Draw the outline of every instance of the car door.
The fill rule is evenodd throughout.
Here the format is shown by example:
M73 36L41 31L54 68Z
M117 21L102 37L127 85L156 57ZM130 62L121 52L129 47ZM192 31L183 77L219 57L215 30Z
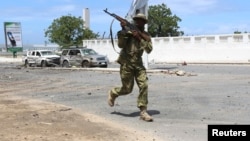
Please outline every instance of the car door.
M36 50L36 54L34 59L35 59L36 64L40 65L41 64L42 56L41 52L37 51Z
M69 54L68 52L69 58L69 62L71 66L75 66L76 65L75 60L75 58L76 54L74 49L69 50Z
M82 61L80 54L79 56L80 51L76 49L71 49L69 52L69 61L72 67L73 66L77 66L81 65L81 59Z
M75 52L76 53L75 57L75 61L77 66L81 66L82 62L82 58L80 50L77 49Z
M34 64L35 62L36 55L36 51L32 51L28 57L27 58L29 63Z

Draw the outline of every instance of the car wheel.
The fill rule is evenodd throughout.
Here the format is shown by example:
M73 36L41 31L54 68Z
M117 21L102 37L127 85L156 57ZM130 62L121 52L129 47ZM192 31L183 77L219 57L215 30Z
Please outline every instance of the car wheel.
M62 67L67 67L68 69L69 65L69 62L68 61L64 61L62 65Z
M46 67L47 65L46 61L42 61L41 63L41 67Z
M30 66L27 59L26 61L25 59L25 64L24 65L26 68Z
M101 68L107 68L109 66L107 65L103 65L105 66L101 66Z
M90 67L90 63L88 61L84 61L83 63L82 61L82 67L85 68L89 68Z

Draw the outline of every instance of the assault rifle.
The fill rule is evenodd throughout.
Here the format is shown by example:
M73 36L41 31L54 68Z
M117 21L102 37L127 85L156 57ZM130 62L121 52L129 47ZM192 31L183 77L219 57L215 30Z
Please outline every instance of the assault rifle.
M117 15L113 13L108 12L107 8L106 10L105 8L104 12L115 18L117 20L121 22L121 23L125 23L126 27L125 25L125 29L127 32L131 32L131 34L133 30L137 31L139 33L140 37L142 37L144 40L149 41L151 40L149 36L143 33L133 24L132 24L125 19L124 19Z

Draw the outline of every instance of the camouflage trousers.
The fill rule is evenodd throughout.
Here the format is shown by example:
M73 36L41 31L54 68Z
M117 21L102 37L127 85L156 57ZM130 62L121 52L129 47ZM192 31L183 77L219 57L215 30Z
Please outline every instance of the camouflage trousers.
M134 86L134 82L136 82L139 88L139 95L137 101L137 106L138 108L142 106L147 107L148 101L148 84L147 82L148 80L145 67L143 65L127 64L122 64L120 67L120 74L122 85L121 87L116 87L111 90L113 96L117 97L129 94L132 92Z

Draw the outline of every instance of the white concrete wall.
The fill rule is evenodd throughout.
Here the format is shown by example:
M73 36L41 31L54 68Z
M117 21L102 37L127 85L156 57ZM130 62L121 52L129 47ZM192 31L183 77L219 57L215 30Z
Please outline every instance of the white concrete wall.
M149 62L162 63L180 63L185 61L188 63L250 63L250 34L232 34L228 35L217 35L195 36L169 37L152 38L153 45L153 49L152 53L147 56ZM83 40L83 46L87 46L94 49L100 53L108 56L111 62L113 62L117 59L118 55L114 50L111 43L110 39L105 40ZM119 49L117 46L117 40L115 40L115 48L119 53Z

